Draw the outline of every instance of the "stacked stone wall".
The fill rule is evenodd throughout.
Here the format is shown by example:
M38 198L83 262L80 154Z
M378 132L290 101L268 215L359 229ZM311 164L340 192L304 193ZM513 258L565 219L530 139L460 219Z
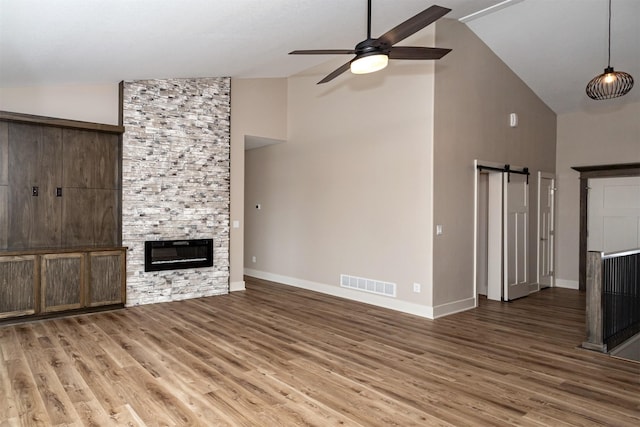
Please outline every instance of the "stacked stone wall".
M122 193L123 245L128 247L127 260L127 305L134 305L170 301L229 293L230 151L230 78L200 78L196 79L182 79L127 81L123 83L123 122L125 129L123 140ZM201 239L211 237L214 241L214 267L150 272L144 272L144 241L150 240Z

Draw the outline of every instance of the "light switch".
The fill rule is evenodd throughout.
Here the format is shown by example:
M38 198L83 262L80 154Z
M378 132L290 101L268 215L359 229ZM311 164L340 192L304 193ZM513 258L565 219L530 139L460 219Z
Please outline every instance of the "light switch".
M240 227L240 221L236 220L234 220L233 223L233 228L237 229L238 228Z
M436 235L442 235L443 233L443 225L439 224L437 224L436 227Z

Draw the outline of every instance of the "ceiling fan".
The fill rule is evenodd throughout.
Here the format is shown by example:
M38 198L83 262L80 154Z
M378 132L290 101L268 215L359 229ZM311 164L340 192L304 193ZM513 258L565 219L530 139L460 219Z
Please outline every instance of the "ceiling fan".
M371 38L371 0L368 0L367 33L367 39L357 44L354 49L295 50L288 54L309 54L313 55L334 54L347 54L356 55L353 59L335 70L324 78L318 84L329 82L349 69L355 74L364 74L377 71L386 67L389 59L428 60L439 59L449 53L452 49L424 47L398 46L394 45L429 25L448 13L451 9L434 5L401 23L378 38Z

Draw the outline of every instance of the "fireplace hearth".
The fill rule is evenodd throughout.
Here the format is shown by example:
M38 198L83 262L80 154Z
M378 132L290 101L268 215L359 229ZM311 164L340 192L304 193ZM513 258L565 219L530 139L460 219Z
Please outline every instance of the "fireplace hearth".
M145 272L209 267L213 266L213 239L191 239L189 240L171 240L145 241Z

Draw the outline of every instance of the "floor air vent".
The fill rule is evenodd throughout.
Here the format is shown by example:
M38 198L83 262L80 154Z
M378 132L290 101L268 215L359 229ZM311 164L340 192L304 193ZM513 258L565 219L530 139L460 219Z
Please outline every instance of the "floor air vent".
M353 289L371 293L393 297L396 297L396 283L386 282L347 275L342 274L340 277L340 281L341 287Z

